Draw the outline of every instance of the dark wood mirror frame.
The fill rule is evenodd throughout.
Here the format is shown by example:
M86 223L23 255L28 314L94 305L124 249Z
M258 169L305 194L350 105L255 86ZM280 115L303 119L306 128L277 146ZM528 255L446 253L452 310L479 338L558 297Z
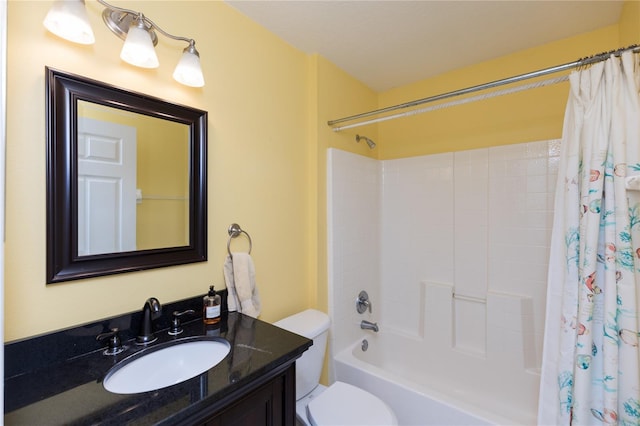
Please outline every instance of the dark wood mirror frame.
M90 79L45 67L46 79L47 173L47 284L107 275L203 261L207 259L207 112L193 108L170 103L154 97L129 91ZM78 237L77 132L78 102L82 100L102 105L188 125L190 138L189 177L189 245L184 246L84 256L78 256Z

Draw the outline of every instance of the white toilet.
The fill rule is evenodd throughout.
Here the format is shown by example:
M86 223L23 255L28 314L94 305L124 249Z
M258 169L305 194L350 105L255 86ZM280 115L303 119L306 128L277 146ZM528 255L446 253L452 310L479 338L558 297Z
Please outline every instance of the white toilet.
M388 405L375 396L361 389L346 383L337 381L328 387L318 384L323 364L329 326L329 318L326 314L316 310L309 309L278 321L274 325L313 340L313 344L296 362L296 408L298 421L306 425L320 426L331 425L345 426L350 425L397 425L397 420L395 415Z

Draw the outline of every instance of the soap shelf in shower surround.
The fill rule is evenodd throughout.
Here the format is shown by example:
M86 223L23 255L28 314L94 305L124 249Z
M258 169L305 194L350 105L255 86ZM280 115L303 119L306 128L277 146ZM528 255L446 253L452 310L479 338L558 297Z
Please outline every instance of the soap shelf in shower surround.
M461 294L455 293L456 292L452 293L452 297L455 299L478 303L486 303L487 299L474 296L469 296Z
M510 365L521 365L523 369L536 368L534 337L533 298L526 296L488 291L485 298L454 293L454 285L445 283L421 282L422 298L421 333L425 341L432 342L431 347L447 352L452 351Z

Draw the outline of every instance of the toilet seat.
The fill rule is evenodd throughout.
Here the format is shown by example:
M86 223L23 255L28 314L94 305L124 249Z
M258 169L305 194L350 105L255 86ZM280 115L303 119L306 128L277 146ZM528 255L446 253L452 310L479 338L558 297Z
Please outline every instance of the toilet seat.
M307 404L307 416L313 426L338 425L396 425L397 421L391 409L381 400L368 392L346 383L337 381Z

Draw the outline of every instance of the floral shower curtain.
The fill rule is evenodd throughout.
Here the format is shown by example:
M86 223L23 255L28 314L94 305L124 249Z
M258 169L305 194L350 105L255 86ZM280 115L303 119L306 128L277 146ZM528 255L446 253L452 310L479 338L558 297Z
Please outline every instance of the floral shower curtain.
M547 309L538 417L539 425L640 425L640 354L638 346L640 325L639 310L640 304L640 68L637 54L626 51L619 57L611 57L586 69L574 72L570 77L571 88L565 118L557 185L548 279Z

